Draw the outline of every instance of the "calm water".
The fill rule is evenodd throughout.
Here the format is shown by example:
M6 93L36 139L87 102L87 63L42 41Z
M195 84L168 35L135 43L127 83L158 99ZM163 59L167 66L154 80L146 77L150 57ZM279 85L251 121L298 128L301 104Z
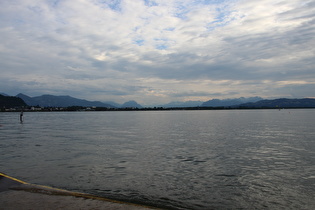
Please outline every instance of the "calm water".
M315 179L315 109L301 110L235 110L187 111L92 112L52 112L24 113L24 124L19 124L19 113L0 113L0 171L31 183L46 185L118 199L168 208L187 209L315 209Z

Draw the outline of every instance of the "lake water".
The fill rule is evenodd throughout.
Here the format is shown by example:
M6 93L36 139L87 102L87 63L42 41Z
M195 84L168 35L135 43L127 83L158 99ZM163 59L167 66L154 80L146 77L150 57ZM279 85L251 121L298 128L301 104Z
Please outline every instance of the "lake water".
M7 174L31 183L44 185L93 194L110 198L174 209L315 209L315 109L289 109L285 110L225 110L191 111L77 112L24 112L24 124L19 123L19 113L0 113L0 172Z

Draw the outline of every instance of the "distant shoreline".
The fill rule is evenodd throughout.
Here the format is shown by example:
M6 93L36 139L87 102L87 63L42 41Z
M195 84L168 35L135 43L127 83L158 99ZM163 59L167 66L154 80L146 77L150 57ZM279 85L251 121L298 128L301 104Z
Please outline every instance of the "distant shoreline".
M254 110L273 109L277 110L290 109L315 109L315 107L244 107L240 106L234 107L174 107L168 108L160 107L156 107L150 108L152 107L144 108L118 108L96 107L86 107L76 106L73 106L69 107L27 107L19 108L1 109L0 112L19 112L22 110L25 112L66 112L85 111L89 112L90 111L176 111L176 110L180 111L197 110L195 111L202 110Z

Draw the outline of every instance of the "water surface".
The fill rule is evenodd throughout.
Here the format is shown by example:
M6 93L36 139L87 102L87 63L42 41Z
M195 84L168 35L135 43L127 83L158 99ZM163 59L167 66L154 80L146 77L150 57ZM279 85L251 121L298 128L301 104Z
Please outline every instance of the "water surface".
M315 181L315 109L291 109L286 110L225 110L189 111L81 112L24 112L24 124L19 123L19 113L0 113L0 171L32 183L39 184L94 194L111 198L176 209L264 209L314 209Z

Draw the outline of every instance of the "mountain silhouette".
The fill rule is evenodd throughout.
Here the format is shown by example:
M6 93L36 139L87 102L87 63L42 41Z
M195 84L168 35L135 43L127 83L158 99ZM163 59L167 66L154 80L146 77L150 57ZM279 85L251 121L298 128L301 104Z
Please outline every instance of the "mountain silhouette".
M131 100L131 101L126 102L120 106L122 107L120 108L142 108L142 106L135 101Z
M281 99L267 100L262 100L252 103L246 103L238 105L241 107L250 108L315 108L315 99L307 98L299 99L295 99L279 98Z
M11 96L7 96L0 94L0 106L1 110L3 108L18 108L23 107L28 105L21 99L22 98Z
M242 97L238 98L232 99L221 99L223 100L217 99L213 99L205 102L200 106L205 107L222 107L233 106L245 103L252 102L256 102L262 100L262 98L260 97L250 97L248 98Z
M79 99L69 96L63 96L45 95L33 97L30 97L21 93L16 96L24 100L27 105L31 106L52 107L63 107L76 106L91 107L95 106L96 107L103 107L114 108L114 106L97 101L88 101L83 99Z

